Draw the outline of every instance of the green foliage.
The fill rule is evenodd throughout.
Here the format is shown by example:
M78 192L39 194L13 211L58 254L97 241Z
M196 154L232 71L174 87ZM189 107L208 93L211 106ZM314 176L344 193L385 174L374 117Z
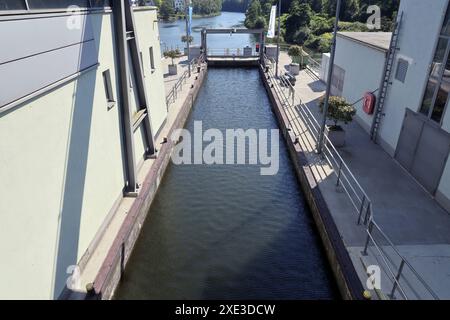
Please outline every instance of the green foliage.
M181 41L184 43L186 43L189 39L189 43L192 43L194 39L193 36L188 36L184 35L181 37Z
M193 13L195 14L202 15L209 15L213 14L218 13L222 10L222 0L192 0Z
M325 16L319 15L315 15L311 18L310 27L311 30L314 35L320 35L324 33L331 32L332 32L334 24L334 22L333 18L329 18Z
M345 98L336 96L330 96L329 101L328 107L327 118L334 122L334 127L338 126L338 122L342 122L346 124L352 121L353 117L356 113L356 109L347 102ZM320 113L323 113L324 105L324 97L322 97L319 102Z
M317 50L322 53L326 52L330 52L331 50L332 39L333 37L332 33L326 33L319 36L319 37Z
M365 32L369 31L369 30L366 25L366 24L359 22L350 22L340 21L339 24L339 31L356 32Z
M284 39L288 43L302 45L321 52L330 52L332 33L334 26L334 19L337 0L282 0L281 32L280 39ZM373 5L378 5L381 9L381 31L392 31L393 23L399 6L400 0L342 0L342 5L340 15L339 31L360 32L365 32L372 31L367 28L366 23L368 18L372 13L367 13L368 6ZM245 26L248 28L258 28L264 25L266 27L268 23L271 5L277 4L277 0L251 0L246 13ZM268 42L273 42L275 39L267 39Z
M162 18L163 19L167 20L168 19L175 13L172 1L170 0L161 0L161 4L160 6L159 13Z
M254 29L257 21L262 15L262 10L261 5L259 0L252 0L246 13L246 17L244 23L245 26L250 29Z
M359 0L342 0L341 6L340 19L344 21L352 21L358 17L360 11L359 10L360 4ZM335 16L336 10L337 0L323 0L322 5L322 12L330 17Z
M303 44L307 39L310 33L308 26L311 20L312 12L309 4L305 3L300 3L299 0L294 0L291 5L290 12L287 18L285 23L286 33L285 39L289 42L299 44Z
M163 56L166 58L171 58L172 65L174 65L174 59L180 56L181 54L178 48L174 50L170 50L163 52Z
M297 57L301 56L303 51L301 47L296 45L292 45L288 50L288 55L291 57Z

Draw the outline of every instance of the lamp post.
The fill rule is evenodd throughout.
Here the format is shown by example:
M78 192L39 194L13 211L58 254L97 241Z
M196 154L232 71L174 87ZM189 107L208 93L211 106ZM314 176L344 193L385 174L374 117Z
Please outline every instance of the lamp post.
M189 60L190 54L190 39L189 20L188 22L189 16L189 9L191 1L192 0L185 0L185 9L186 15L185 13L186 23L186 37L187 51L188 69L188 74L190 78L191 76L191 65Z
M280 27L281 23L280 19L281 13L281 0L278 0L278 19L277 38L277 50L276 63L275 76L278 77L278 66L279 62L280 46Z
M331 88L331 83L333 70L334 62L336 47L336 40L338 28L340 10L341 6L341 0L337 0L336 15L332 42L330 60L328 64L328 68L327 83L323 112L323 117L319 136L317 144L317 153L321 154L323 147L324 137L328 110L329 104L329 100Z

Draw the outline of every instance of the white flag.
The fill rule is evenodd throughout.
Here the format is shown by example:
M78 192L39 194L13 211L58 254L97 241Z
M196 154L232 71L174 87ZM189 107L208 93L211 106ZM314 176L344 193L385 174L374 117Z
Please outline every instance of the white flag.
M277 6L275 5L273 6L272 6L270 15L269 26L267 34L267 38L274 38L275 34L275 28L276 12Z

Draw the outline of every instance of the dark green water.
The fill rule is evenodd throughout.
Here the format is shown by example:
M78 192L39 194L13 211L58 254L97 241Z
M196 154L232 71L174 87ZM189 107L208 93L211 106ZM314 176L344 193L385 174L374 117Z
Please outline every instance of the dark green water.
M278 174L271 176L261 176L259 165L169 165L116 294L116 299L337 299L337 293L311 216L304 201L284 143L280 138L280 165ZM276 120L271 111L269 101L256 69L211 69L185 128L192 131L194 120L203 120L203 129L216 128L223 130L230 128L277 128Z

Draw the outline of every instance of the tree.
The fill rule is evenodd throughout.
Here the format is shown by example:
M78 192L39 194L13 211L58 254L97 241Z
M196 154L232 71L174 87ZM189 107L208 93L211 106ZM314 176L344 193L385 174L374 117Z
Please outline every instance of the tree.
M174 8L172 2L169 0L162 0L159 12L160 12L161 17L165 20L169 19L170 17L174 15Z
M184 43L186 43L189 39L189 43L192 43L194 39L193 36L188 36L184 35L181 37L181 41Z
M340 19L344 21L352 21L356 17L358 17L360 11L359 8L359 0L342 0L341 5ZM336 15L337 0L323 0L322 5L322 12L327 15L331 17Z
M330 96L329 101L328 107L327 118L334 122L333 128L337 128L339 122L343 122L346 124L352 121L353 117L356 113L356 109L347 102L345 98L336 96ZM319 104L320 112L323 113L324 103L324 97L321 97Z
M255 28L255 24L258 19L258 18L262 16L262 9L259 0L252 0L248 9L247 10L245 19L244 24L247 28L251 29Z
M163 55L163 56L167 58L171 58L172 65L174 65L174 59L180 56L180 52L177 48L176 50L169 50L164 52Z
M306 40L309 35L310 31L307 27L310 24L312 13L310 6L306 3L299 3L299 0L294 0L291 5L288 16L285 23L286 31L286 40L289 42L293 42L298 44L302 44ZM294 40L295 37L297 41Z

